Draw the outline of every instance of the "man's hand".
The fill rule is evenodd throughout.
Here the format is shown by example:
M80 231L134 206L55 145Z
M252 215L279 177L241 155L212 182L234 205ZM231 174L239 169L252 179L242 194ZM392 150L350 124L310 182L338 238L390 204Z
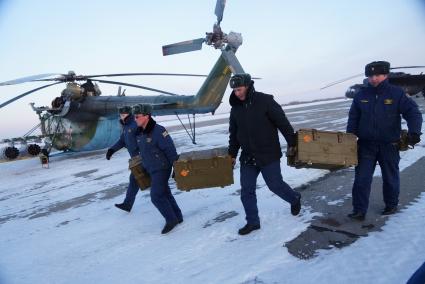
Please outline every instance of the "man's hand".
M292 146L288 147L286 154L287 157L292 157L296 156L296 148L295 146Z
M421 141L420 136L419 134L413 133L408 133L408 143L410 146L414 146L415 145Z
M294 144L290 144L287 146L292 147L296 147L298 139L298 134L299 133L295 132L294 133L292 136L292 143Z
M110 149L107 150L106 155L106 159L109 160L110 160L111 157L115 151L114 150L110 148Z

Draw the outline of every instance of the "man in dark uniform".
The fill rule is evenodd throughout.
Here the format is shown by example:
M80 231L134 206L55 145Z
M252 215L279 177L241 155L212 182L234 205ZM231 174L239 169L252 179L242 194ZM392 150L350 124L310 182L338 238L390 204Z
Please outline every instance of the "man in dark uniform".
M173 163L178 157L175 146L171 137L164 127L158 124L151 116L152 110L152 106L148 104L140 104L133 106L133 112L138 128L137 142L142 158L142 162L146 170L150 174L151 180L151 189L150 194L152 202L166 220L166 223L161 233L165 234L172 230L176 225L183 222L183 218L182 213L176 201L171 192L168 182L172 169Z
M278 196L291 204L291 212L294 216L299 214L301 207L301 195L284 182L281 175L280 160L282 154L279 141L278 130L283 134L289 147L295 147L295 137L293 129L280 105L269 95L255 91L254 84L249 74L234 74L230 81L230 85L233 89L229 100L231 107L229 126L229 152L235 164L239 149L243 148L240 157L240 165L241 199L246 215L247 224L238 231L239 235L245 235L260 228L260 221L258 213L256 194L256 181L260 171L270 190Z
M399 175L399 153L398 144L401 132L401 116L407 121L408 131L408 143L412 146L420 142L422 122L422 115L416 103L404 93L402 89L389 83L387 78L390 70L390 63L383 61L376 61L366 65L365 74L368 79L368 85L360 90L354 97L349 113L347 132L358 136L358 158L359 162L355 170L355 178L352 190L353 204L353 212L347 216L355 220L364 221L367 212L372 179L377 161L382 171L383 185L383 196L385 207L382 214L387 215L394 214L397 210L400 184Z
M120 117L120 123L122 126L122 131L120 137L116 143L112 147L108 149L106 155L106 159L109 160L113 154L119 150L124 147L127 148L131 158L139 155L139 150L137 144L136 137L137 125L131 113L131 106L123 106L118 109ZM130 174L128 187L125 198L123 202L119 204L115 204L116 207L125 211L130 212L134 203L139 187L137 183L133 174Z

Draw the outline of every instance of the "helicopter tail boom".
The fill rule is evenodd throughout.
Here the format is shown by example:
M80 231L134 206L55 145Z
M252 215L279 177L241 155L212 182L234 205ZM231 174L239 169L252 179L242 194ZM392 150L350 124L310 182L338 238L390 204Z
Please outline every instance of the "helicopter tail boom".
M191 104L194 109L199 108L205 108L209 109L209 112L214 112L218 107L221 103L232 73L231 69L222 54L217 61L215 65L197 93L193 100L192 104Z

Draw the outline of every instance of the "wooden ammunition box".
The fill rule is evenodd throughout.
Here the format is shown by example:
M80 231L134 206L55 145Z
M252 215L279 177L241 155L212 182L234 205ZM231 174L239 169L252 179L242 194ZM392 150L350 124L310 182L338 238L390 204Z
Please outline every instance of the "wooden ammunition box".
M150 176L143 167L142 164L142 160L140 156L132 157L129 161L129 168L135 179L141 191L148 189L151 185L151 180Z
M300 129L297 133L297 145L295 155L288 156L288 165L297 168L311 168L335 170L357 165L357 137L353 134L341 132L321 131L314 129Z
M227 151L227 148L215 148L213 149L188 152L180 154L179 159L174 162L175 179L177 184L177 188L184 191L188 191L193 189L197 189L215 187L222 187L233 184L233 175L232 160Z

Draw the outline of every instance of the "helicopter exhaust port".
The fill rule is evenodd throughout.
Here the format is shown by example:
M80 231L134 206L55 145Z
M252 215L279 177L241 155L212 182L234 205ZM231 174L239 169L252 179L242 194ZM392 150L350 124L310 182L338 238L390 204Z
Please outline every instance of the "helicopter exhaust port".
M29 144L27 150L28 154L32 156L36 156L40 154L41 150L41 147L39 145L35 144Z
M9 147L5 147L1 149L0 150L0 158L3 159L13 160L17 158L19 155L19 151L16 147L12 146L7 146Z

